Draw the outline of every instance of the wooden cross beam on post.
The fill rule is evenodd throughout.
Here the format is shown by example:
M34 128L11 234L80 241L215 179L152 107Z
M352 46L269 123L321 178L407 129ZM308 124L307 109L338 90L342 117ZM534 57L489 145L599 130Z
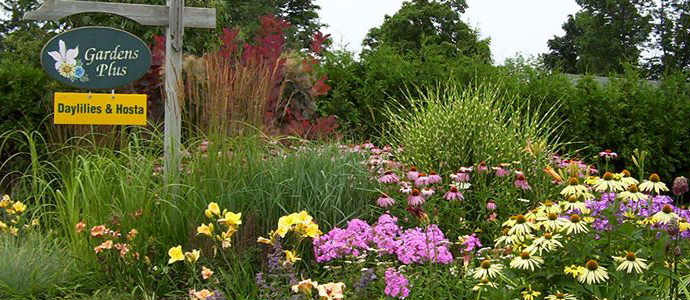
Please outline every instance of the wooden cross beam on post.
M180 96L179 87L182 76L182 51L184 27L209 28L216 28L216 9L184 7L184 0L167 0L167 6L100 2L64 0L45 0L42 6L35 10L25 14L24 19L31 20L55 20L76 14L91 12L114 14L129 18L143 25L166 26L165 88L166 92L165 113L165 130L164 145L166 178L170 181L179 169L181 126L181 118L178 97Z

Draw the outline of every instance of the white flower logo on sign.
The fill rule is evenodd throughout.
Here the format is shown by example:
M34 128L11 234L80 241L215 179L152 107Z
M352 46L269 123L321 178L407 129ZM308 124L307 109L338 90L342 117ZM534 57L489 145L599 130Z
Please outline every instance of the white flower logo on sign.
M67 49L65 42L63 40L59 40L59 51L51 51L47 53L55 60L55 70L62 76L72 81L78 80L82 82L88 81L88 77L86 73L81 60L77 59L79 52L79 47L77 46L72 49Z

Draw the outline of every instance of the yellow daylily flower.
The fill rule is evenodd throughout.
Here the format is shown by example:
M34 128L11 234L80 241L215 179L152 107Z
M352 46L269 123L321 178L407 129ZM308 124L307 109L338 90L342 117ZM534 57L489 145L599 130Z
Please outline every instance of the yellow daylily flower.
M219 205L215 202L211 202L210 204L209 202L207 209L205 210L205 214L207 218L211 218L213 215L220 216L220 209Z
M6 195L3 195L2 200L0 202L0 208L4 208L9 207L12 203L12 202L9 196L9 195L4 194Z
M197 235L202 234L206 235L210 237L212 236L214 229L213 223L209 223L208 225L203 224L197 227Z
M195 263L199 259L200 255L200 250L196 249L190 252L187 252L183 255L186 257L187 261L191 263Z
M8 229L8 225L5 223L1 221L0 222L0 230L2 230L3 231Z
M297 261L301 260L302 259L298 257L294 251L286 250L284 250L285 258L285 263L283 264L293 264Z
M25 205L21 202L17 201L12 205L12 209L18 214L20 214L26 210L26 205Z
M243 214L239 213L235 213L227 211L224 214L223 218L218 220L219 223L224 224L227 226L232 227L238 226L238 225L242 224L241 215Z
M17 236L18 234L18 228L17 228L13 226L12 225L9 229L9 233L14 236Z
M181 246L175 246L177 247L173 247L168 250L168 254L170 258L168 262L169 265L178 261L183 261L185 258Z

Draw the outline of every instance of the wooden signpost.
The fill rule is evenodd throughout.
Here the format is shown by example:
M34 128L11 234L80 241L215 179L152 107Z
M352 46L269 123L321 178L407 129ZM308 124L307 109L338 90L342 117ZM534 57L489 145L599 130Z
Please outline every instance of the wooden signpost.
M72 15L82 13L107 13L114 14L129 18L143 25L166 26L165 89L166 93L165 110L165 132L164 145L166 178L177 172L179 165L181 122L180 110L178 98L179 94L179 86L181 79L183 35L185 27L206 28L216 28L216 9L184 7L184 0L168 0L168 6L98 2L65 0L45 0L42 6L35 10L25 14L24 19L31 20L55 20Z

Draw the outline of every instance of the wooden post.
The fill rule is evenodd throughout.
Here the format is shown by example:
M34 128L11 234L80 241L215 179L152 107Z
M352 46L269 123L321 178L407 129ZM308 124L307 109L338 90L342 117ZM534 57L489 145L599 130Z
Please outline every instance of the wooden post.
M165 103L165 121L164 128L165 134L164 141L165 163L166 179L170 180L179 170L181 139L181 118L179 100L183 93L179 89L182 77L182 46L184 27L182 18L184 5L184 0L168 0L169 12L169 23L166 29L166 49L165 72L165 90L166 94Z

